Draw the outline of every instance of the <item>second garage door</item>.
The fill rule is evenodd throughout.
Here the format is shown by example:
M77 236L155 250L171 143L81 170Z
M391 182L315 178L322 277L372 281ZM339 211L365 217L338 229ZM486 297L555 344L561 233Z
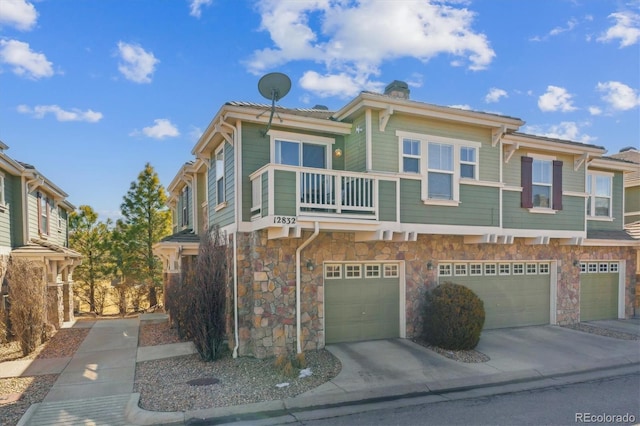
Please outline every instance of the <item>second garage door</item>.
M399 337L399 275L398 264L384 264L351 263L347 264L326 264L324 285L325 299L324 303L325 311L325 343L347 342L391 338Z
M507 262L495 263L444 263L439 265L439 283L448 281L463 285L470 288L483 300L486 316L484 329L489 329L546 324L550 323L550 263L530 262L517 263Z
M581 263L580 286L580 321L586 321L608 319L616 319L618 315L619 264L616 262L585 262Z

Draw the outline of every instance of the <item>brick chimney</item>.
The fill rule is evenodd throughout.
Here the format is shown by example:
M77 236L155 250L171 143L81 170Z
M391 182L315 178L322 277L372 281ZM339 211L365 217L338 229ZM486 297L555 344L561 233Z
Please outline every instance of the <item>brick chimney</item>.
M407 83L399 80L395 80L387 85L385 89L384 94L392 97L404 99L409 99L410 90Z

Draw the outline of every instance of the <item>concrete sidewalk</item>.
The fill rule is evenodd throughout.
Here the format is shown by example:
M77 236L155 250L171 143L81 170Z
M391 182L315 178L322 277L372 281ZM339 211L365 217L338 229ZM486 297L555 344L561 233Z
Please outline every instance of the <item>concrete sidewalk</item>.
M640 340L621 340L554 326L528 327L485 331L476 349L492 358L486 363L467 364L451 360L408 340L396 339L331 345L327 347L342 363L342 370L338 376L321 386L294 398L238 406L179 412L149 412L138 407L139 394L132 393L136 361L164 358L194 352L191 344L177 344L151 348L137 348L139 320L103 320L96 323L76 354L70 361L43 402L32 406L18 425L70 425L74 424L119 425L181 424L193 419L209 419L221 423L242 420L253 422L259 418L261 424L278 424L296 419L323 415L318 411L328 407L348 413L365 409L363 404L374 401L399 401L411 396L422 403L450 398L454 395L462 397L562 384L574 374L583 373L583 377L604 377L612 371L621 371L625 374L640 372ZM640 320L616 321L589 324L632 334L640 333Z

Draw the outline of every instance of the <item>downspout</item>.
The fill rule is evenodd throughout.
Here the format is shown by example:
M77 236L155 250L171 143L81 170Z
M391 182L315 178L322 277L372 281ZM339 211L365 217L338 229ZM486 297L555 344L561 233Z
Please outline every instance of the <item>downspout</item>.
M301 316L300 312L301 308L301 265L300 263L301 251L317 237L319 233L319 222L316 221L314 225L315 229L313 234L297 248L296 253L296 331L297 349L297 353L302 353L301 342Z
M237 358L238 354L239 342L238 319L238 303L237 299L238 291L237 266L237 240L238 232L236 231L233 238L233 265L234 271L233 275L234 287L234 327L235 345L233 351L233 359Z

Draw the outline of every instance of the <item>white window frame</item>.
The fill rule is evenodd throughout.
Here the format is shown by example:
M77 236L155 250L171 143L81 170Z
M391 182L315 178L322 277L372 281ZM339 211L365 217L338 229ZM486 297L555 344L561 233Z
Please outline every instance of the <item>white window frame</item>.
M441 277L448 277L453 276L453 271L452 264L450 263L441 263L439 264L438 265L438 276Z
M478 142L426 134L416 133L397 130L399 153L398 158L399 170L402 174L403 166L403 143L404 139L420 140L420 148L421 156L420 160L421 190L421 196L423 203L435 205L456 206L460 203L460 185L461 181L460 174L460 147L475 148L476 152L476 157L475 180L478 180L479 172L479 154L482 144ZM453 170L445 173L452 173L452 199L448 200L436 199L429 199L428 180L428 175L429 171L428 166L428 147L429 143L433 143L452 146L453 166ZM414 177L416 173L404 173L408 176ZM446 171L433 170L431 171L439 173ZM466 180L469 181L469 178L463 178L462 181Z
M276 141L282 141L286 142L297 143L300 145L299 154L299 166L293 166L287 165L290 167L303 167L302 164L303 159L302 157L303 153L302 144L306 143L325 146L325 159L326 169L332 169L332 145L335 144L335 139L321 136L301 134L289 132L271 130L269 131L270 139L270 155L271 163L276 164Z
M399 277L399 265L394 263L392 264L384 264L383 267L383 274L384 278L395 278Z
M5 177L4 173L0 172L0 207L5 207L6 205L5 189L6 189L5 181Z
M471 263L469 266L469 275L472 276L482 276L483 274L483 265L480 263Z
M526 264L518 262L520 263L514 263L512 266L512 274L515 275L525 275L526 267L525 269L525 265Z
M226 157L224 147L224 142L214 151L214 156L216 175L215 174L216 202L216 209L226 206L226 184L225 161ZM223 189L222 194L222 201L219 193L220 186L218 181L222 181L222 185ZM221 162L222 166L220 169L219 162ZM222 158L220 161L218 158L220 155Z
M358 279L362 278L362 265L360 264L348 263L344 265L345 273L345 279Z
M598 271L598 263L594 262L589 262L587 266L587 272L590 273L597 273Z
M364 266L364 270L365 278L380 278L381 276L381 269L380 264L365 264Z
M538 273L538 267L537 263L526 263L525 268L526 275L537 275Z
M600 262L598 265L598 273L609 273L609 263L607 262Z
M614 174L605 172L595 171L588 171L585 186L585 191L587 194L587 199L586 206L590 209L586 212L588 220L612 220L613 200L613 184ZM596 185L597 177L604 177L609 179L609 196L596 195ZM608 216L600 215L596 215L596 198L607 198L609 202Z
M546 275L550 274L550 264L548 263L539 263L538 268L538 274L541 275Z
M484 275L487 276L496 276L497 274L497 264L495 263L485 263L484 266Z
M527 155L533 159L532 164L532 174L531 178L532 192L532 209L545 210L553 210L553 163L556 159L556 157L536 154L529 154ZM549 164L550 170L549 177L550 175L550 183L542 182L536 182L534 179L534 173L535 163L541 161ZM533 192L534 192L533 188L537 186L544 186L549 188L549 195L548 206L535 206L535 198Z
M465 180L478 180L478 149L473 146L463 146L458 147L460 154L460 175L462 172L462 165L468 165L473 166L474 173L472 177L464 177L460 176L460 179ZM473 150L475 161L468 161L462 160L462 150L464 149Z
M468 265L465 263L458 263L454 264L454 275L457 276L467 276L468 274Z
M325 279L341 279L342 277L342 266L341 264L331 263L327 263L324 267L324 275Z
M421 173L422 155L421 156L422 150L422 144L419 139L407 138L402 138L401 151L400 171L403 173L412 173L419 174ZM408 171L404 170L404 159L414 159L418 161L418 172ZM418 149L418 155L412 154L406 154L404 151L404 145L406 141L412 144L416 142Z
M611 262L609 265L609 272L612 273L619 273L619 263L617 262Z
M580 262L580 272L583 273L587 273L588 271L587 267L587 263L585 262Z
M188 215L188 207L189 199L188 201L189 186L185 185L181 193L181 203L182 207L181 216L181 222L180 224L181 228L187 228L189 220Z
M498 268L498 275L505 276L507 275L511 275L511 264L509 263L499 263ZM504 267L504 271L503 269Z

